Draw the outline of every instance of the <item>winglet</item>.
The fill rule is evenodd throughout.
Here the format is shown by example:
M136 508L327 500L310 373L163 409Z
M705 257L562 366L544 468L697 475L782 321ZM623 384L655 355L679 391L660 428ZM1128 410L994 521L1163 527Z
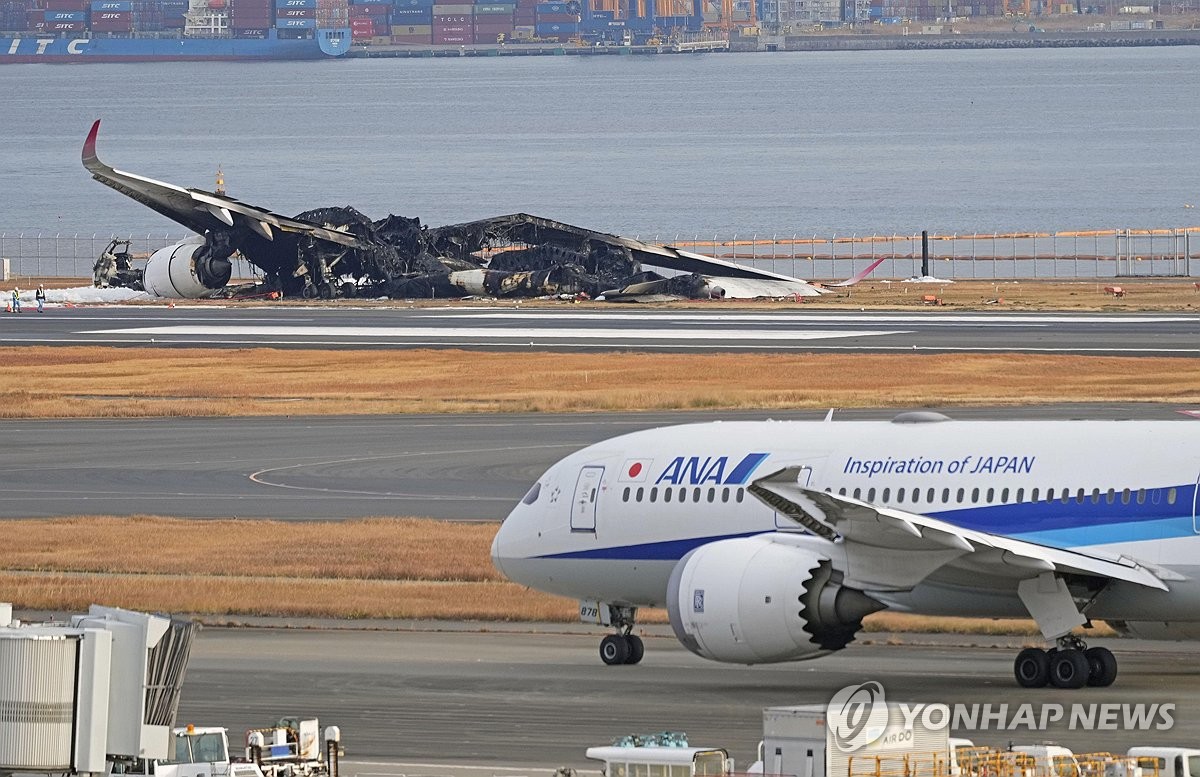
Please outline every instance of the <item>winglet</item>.
M863 270L849 279L837 283L827 284L831 287L848 287L856 284L865 278L879 265L888 257L885 256L878 259Z
M98 157L96 153L96 141L101 120L97 119L94 123L84 143L82 154L82 160L84 167L90 170L99 163Z

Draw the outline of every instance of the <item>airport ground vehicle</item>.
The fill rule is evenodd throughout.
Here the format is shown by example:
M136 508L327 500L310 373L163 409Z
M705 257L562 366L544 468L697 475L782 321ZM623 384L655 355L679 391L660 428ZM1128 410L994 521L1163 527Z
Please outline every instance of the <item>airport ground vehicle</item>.
M1143 777L1155 771L1162 777L1200 777L1200 749L1169 747L1135 747L1128 750L1127 756L1134 759L1143 772Z
M342 753L340 745L340 730L335 726L326 727L322 738L318 719L282 718L275 726L247 731L245 757L234 758L230 756L228 729L221 727L199 727L192 725L173 729L173 756L168 760L153 760L119 761L114 763L111 773L129 776L156 777L338 777L339 758Z

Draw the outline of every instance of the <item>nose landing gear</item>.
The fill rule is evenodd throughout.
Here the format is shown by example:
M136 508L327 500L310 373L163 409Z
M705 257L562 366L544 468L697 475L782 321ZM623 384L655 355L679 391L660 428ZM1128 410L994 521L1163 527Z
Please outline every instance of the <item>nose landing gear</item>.
M606 636L600 643L600 655L603 662L608 665L630 665L639 663L644 655L644 645L639 636L632 634L616 634Z
M1049 650L1026 648L1017 655L1014 664L1014 674L1019 685L1028 688L1037 688L1052 685L1059 688L1104 687L1110 686L1116 679L1118 668L1116 658L1107 648L1101 647L1088 648L1082 639L1072 635L1068 635L1057 640L1057 647Z
M596 608L609 617L600 621L616 628L617 633L606 636L601 642L599 651L602 661L607 665L632 665L640 662L644 654L644 645L640 637L631 633L635 623L636 607L603 604ZM588 609L581 606L581 611Z

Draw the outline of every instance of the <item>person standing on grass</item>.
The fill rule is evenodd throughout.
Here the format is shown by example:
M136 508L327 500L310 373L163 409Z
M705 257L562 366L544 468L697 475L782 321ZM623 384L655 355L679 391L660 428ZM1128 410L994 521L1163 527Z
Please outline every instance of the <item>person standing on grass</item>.
M44 312L44 306L46 298L45 292L43 286L39 284L35 294L35 299L37 306L37 312L42 313Z
M19 296L20 292L19 287L14 286L11 295L11 308L13 313L20 313L20 298Z

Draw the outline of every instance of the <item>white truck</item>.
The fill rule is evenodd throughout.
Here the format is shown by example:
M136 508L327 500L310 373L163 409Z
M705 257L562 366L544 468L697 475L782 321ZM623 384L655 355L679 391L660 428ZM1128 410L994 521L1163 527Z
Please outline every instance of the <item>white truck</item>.
M734 763L724 748L696 747L688 745L685 736L677 732L664 732L657 735L624 737L613 745L588 748L585 757L603 762L602 774L606 777L724 777L734 773Z
M173 755L170 759L152 760L115 761L110 766L110 775L123 775L127 777L338 777L339 758L342 754L339 727L331 726L324 729L324 741L319 738L319 722L315 719L283 718L275 726L247 731L245 758L232 759L229 750L228 729L221 727L199 727L192 725L173 729Z
M1200 749L1169 747L1135 747L1128 750L1127 756L1135 760L1141 769L1144 777L1200 777Z

